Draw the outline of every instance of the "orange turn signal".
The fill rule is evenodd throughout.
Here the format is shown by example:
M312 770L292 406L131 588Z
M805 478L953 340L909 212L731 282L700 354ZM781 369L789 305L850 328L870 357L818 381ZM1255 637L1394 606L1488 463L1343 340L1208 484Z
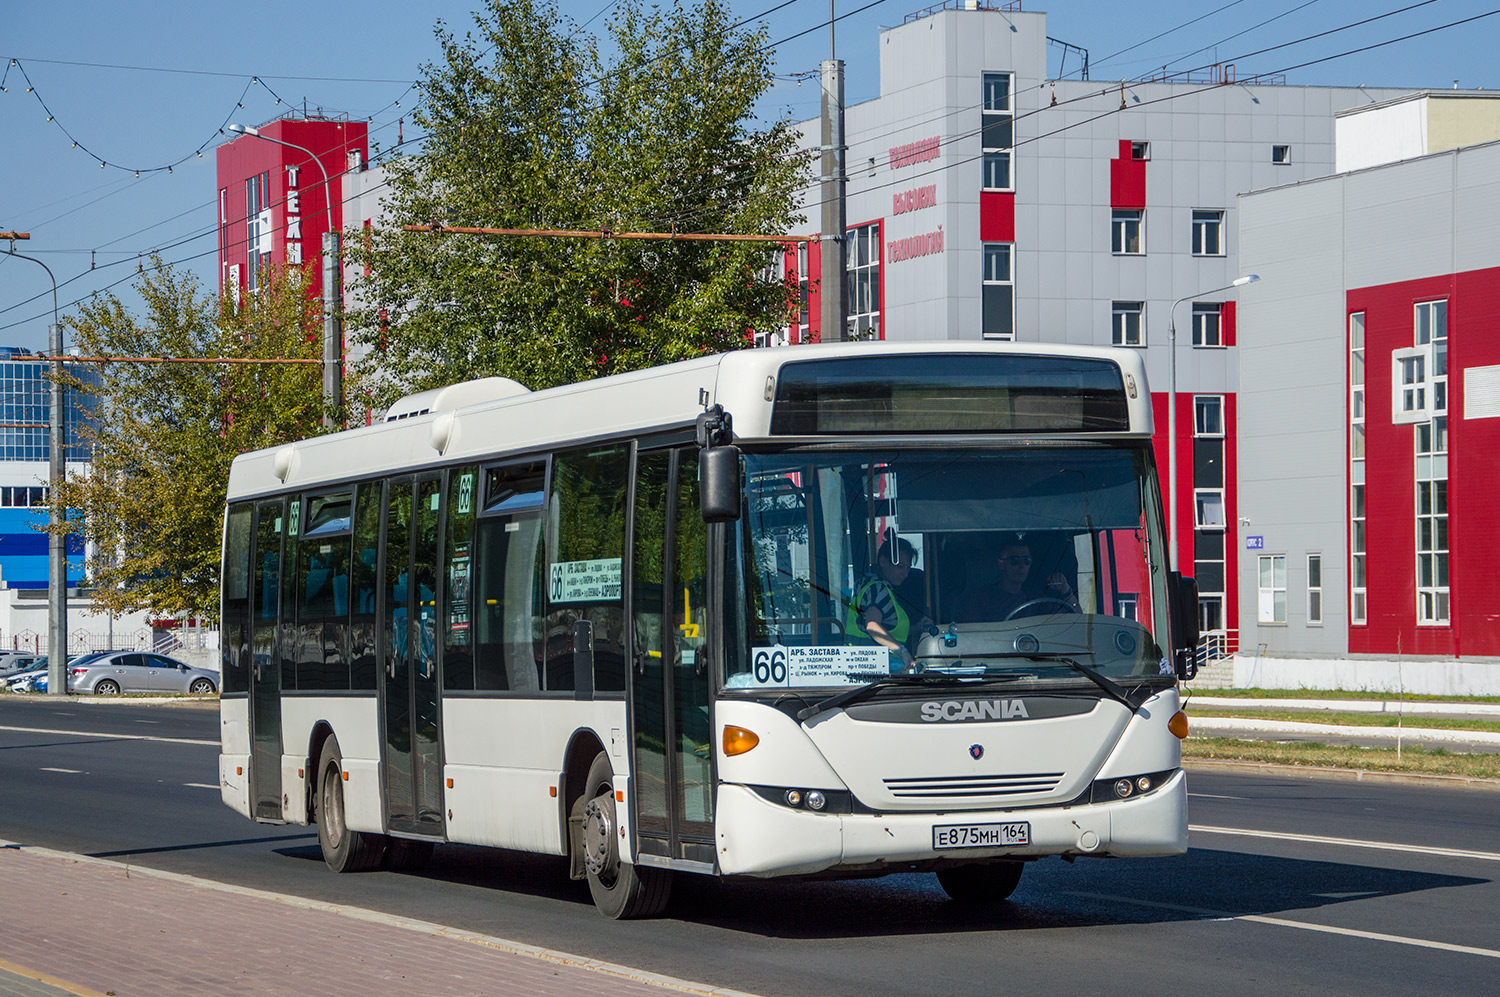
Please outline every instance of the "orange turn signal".
M616 802L624 802L624 796L623 791L618 791L618 789L615 793Z
M342 771L342 781L349 781L349 771Z
M1181 739L1185 739L1188 735L1188 719L1186 713L1179 711L1168 721L1168 728L1171 733Z
M757 734L749 730L736 726L726 725L723 732L723 746L725 754L731 756L748 752L757 746L760 740Z

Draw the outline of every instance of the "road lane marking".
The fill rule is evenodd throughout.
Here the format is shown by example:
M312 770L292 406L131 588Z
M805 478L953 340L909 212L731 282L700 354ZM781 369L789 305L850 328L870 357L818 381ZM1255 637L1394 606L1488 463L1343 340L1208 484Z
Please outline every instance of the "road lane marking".
M41 767L39 771L60 773L69 774L83 774L83 770L76 770L64 768L48 767Z
M1069 895L1086 898L1181 912L1210 917L1218 921L1245 921L1281 927L1325 933L1499 959L1500 950L1490 949L1404 936L1346 928L1256 914L1240 914L1114 895L1075 891L1063 891Z
M1218 799L1231 800L1240 800L1247 799L1241 797L1224 795L1188 792L1189 797Z
M1189 832L1262 838L1289 841L1421 854L1444 857L1500 862L1500 853L1375 841L1234 828L1190 825Z
M1242 915L1234 919L1265 924L1399 944L1500 959L1500 950L1496 950L1436 941L1298 921L1261 915Z
M189 783L185 783L184 786L191 788L199 788L217 790L221 788L219 785L213 784Z
M40 734L74 736L84 738L141 740L161 742L219 746L221 742L217 740L167 737L154 735L119 733L93 732L25 727L0 726L0 731Z

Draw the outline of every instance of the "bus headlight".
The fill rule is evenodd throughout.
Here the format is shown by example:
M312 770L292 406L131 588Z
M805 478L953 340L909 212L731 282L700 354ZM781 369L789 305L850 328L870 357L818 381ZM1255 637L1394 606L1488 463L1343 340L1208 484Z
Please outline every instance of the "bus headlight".
M1121 798L1129 797L1132 793L1134 788L1131 779L1119 779L1114 784L1114 790L1116 795Z
M808 808L814 811L822 811L827 803L824 794L817 790L812 790L807 793L806 800Z

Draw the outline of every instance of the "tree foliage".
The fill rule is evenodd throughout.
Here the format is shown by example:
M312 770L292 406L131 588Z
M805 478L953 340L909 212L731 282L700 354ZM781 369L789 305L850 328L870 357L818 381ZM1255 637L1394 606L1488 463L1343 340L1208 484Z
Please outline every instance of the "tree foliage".
M498 373L539 388L744 346L753 331L786 325L788 293L770 267L776 247L766 243L558 239L405 233L405 224L535 229L771 234L790 232L804 166L787 122L757 127L752 108L772 83L766 31L737 28L723 0L661 9L623 0L608 25L610 57L545 0L490 0L462 38L438 23L443 58L424 67L423 101L413 117L426 135L421 151L391 161L385 224L363 244L351 239L350 257L369 272L354 288L364 307L350 316L353 335L373 349L370 367L378 371L377 405L401 393Z
M98 603L112 610L217 616L221 525L230 464L237 454L319 434L323 412L320 369L317 365L265 364L108 363L99 365L97 381L64 374L68 389L86 394L95 416L81 431L92 449L92 467L70 476L53 500L69 510L68 530L79 532L93 545L86 569ZM115 296L106 294L85 303L69 321L84 356L283 358L321 358L320 303L309 299L300 270L269 273L260 291L235 306L232 299L201 294L196 279L154 259L136 284L145 310L135 315Z

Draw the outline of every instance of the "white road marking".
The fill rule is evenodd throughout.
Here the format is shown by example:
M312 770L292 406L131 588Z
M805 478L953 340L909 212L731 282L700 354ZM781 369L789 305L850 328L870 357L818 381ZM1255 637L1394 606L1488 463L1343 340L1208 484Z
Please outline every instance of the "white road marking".
M220 746L220 741L212 740L168 737L138 734L94 732L23 727L0 726L0 731L55 735L73 736L85 738L143 740L161 742Z
M1326 933L1500 959L1500 950L1496 950L1417 938L1339 927L1256 914L1235 915L1223 912L1121 896L1072 891L1065 891L1072 895L1087 898L1209 916L1216 921L1246 921L1289 928Z
M1359 726L1241 717L1217 717L1204 714L1192 717L1189 724L1196 733L1220 734L1247 731L1307 735L1360 737L1394 741L1400 738L1414 740L1477 744L1500 744L1500 730L1434 729L1411 726L1403 728Z
M41 767L40 771L70 774L83 774L82 770L76 770L63 768L49 767Z
M1500 853L1375 841L1234 828L1190 825L1189 832L1263 838L1317 844L1322 844L1411 853L1485 861L1500 862Z
M192 783L187 783L183 786L191 788L199 788L217 790L221 788L219 785L212 784Z
M1241 797L1224 795L1200 793L1189 792L1188 797L1206 798L1232 800L1241 800L1246 799Z
M1359 891L1355 892L1333 893L1319 893L1314 895L1321 898L1330 899L1348 899L1361 897L1378 895L1377 891Z

